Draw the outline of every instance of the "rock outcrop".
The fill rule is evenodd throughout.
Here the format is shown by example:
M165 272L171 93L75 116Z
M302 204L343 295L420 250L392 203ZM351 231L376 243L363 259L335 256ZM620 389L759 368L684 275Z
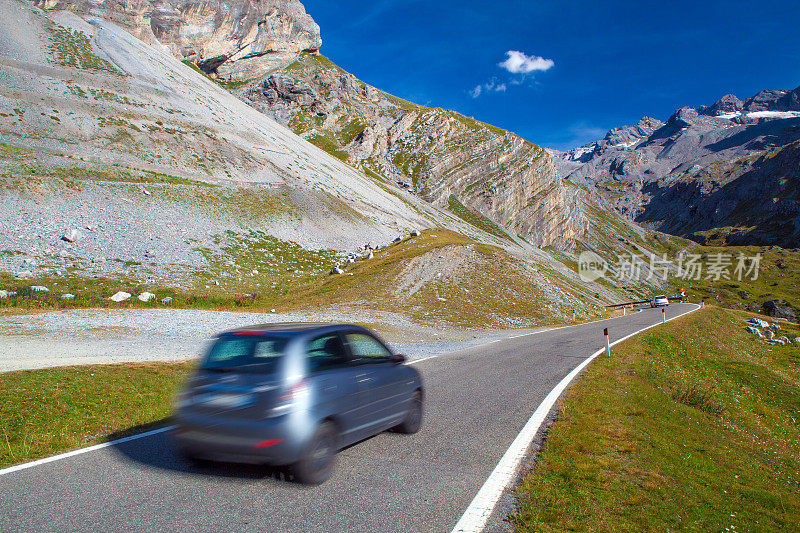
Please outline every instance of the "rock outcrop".
M691 238L703 243L709 241L715 244L778 244L785 247L800 247L800 165L798 161L800 133L800 87L791 91L763 91L743 101L732 95L726 95L711 106L678 109L665 123L646 117L635 125L610 130L604 139L557 155L561 175L595 190L619 212L641 224L666 232Z
M107 0L99 2L92 0L36 0L37 5L45 9L66 9L83 16L101 17L123 27L136 37L150 44L166 45L177 58L194 63L207 73L212 73L225 80L238 82L256 78L274 69L289 65L302 51L318 51L321 45L320 29L298 0Z
M511 133L448 110L423 107L392 96L367 85L320 55L303 54L298 61L286 68L236 91L241 98L319 146L387 185L406 187L434 205L451 208L457 213L466 209L487 222L517 233L533 244L562 246L583 235L587 224L580 207L580 189L565 186L555 169L550 155L543 149Z

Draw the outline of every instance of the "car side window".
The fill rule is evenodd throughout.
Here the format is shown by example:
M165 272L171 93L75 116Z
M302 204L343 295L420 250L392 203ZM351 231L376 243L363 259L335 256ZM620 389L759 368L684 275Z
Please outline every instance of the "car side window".
M391 354L383 345L370 335L355 333L346 334L347 341L354 358L378 362L390 359Z
M327 370L342 367L348 363L348 359L341 340L338 334L328 334L316 338L310 341L307 348L307 358L310 372Z

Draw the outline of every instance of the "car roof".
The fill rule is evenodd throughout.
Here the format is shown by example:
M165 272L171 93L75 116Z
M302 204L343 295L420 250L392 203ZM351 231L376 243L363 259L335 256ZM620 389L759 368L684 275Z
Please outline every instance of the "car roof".
M332 331L342 329L366 329L356 325L331 322L284 322L282 323L276 323L260 324L245 326L221 332L219 335L225 335L241 333L262 333L266 334L271 333L305 333L320 330L325 330Z

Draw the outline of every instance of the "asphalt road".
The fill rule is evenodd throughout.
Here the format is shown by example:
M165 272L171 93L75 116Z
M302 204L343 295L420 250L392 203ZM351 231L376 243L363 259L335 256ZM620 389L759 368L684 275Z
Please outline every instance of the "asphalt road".
M334 477L320 487L304 487L286 479L283 471L240 465L192 465L176 455L167 432L10 473L0 476L0 528L4 531L70 530L121 531L450 531L537 406L554 386L584 359L604 345L603 328L608 327L612 342L661 320L661 309L649 310L618 318L508 339L418 362L428 389L424 427L418 434L410 436L386 432L340 452ZM666 317L678 315L695 308L691 305L671 304ZM494 514L489 528L502 527L500 512Z

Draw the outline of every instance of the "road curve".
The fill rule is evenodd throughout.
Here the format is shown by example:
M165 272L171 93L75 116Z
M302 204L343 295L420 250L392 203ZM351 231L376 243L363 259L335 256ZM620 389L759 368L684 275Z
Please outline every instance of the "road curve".
M387 432L341 451L333 478L320 487L304 487L284 479L281 471L237 465L191 465L176 455L166 432L0 475L0 530L191 531L450 531L541 401L573 369L604 344L603 328L608 328L612 342L662 320L661 309L648 309L624 317L512 338L418 362L427 390L425 424L419 433L409 436ZM667 319L695 309L692 304L672 304L667 311ZM502 525L496 512L489 525L493 529Z

